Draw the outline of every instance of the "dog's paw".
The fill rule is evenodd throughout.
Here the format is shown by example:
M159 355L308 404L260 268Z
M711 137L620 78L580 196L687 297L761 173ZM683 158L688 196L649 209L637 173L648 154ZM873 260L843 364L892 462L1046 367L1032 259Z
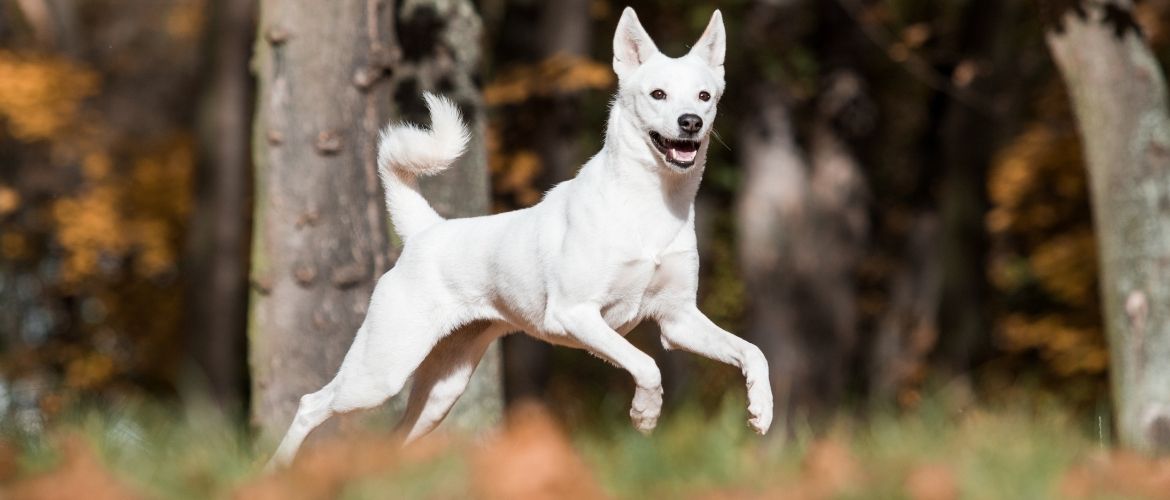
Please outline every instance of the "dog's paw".
M749 402L748 408L749 417L748 422L750 427L757 433L761 435L766 434L771 425L773 417L773 400L769 385L765 383L757 385L754 384L748 388Z
M657 424L658 414L648 415L632 408L631 408L630 413L631 419L636 429L643 434L648 435L653 431Z
M773 417L772 405L768 405L749 405L748 409L750 416L748 420L749 425L758 435L765 435L768 431L771 425Z
M646 389L639 387L636 391L635 396L630 409L630 416L635 428L644 434L649 434L656 426L661 411L663 392L661 387Z

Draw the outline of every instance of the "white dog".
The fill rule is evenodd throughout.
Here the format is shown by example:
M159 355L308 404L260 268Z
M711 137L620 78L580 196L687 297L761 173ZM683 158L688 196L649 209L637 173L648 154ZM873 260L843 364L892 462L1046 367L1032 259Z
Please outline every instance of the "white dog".
M462 153L469 136L453 103L430 94L425 96L433 121L430 132L407 124L387 127L380 144L379 163L393 225L406 244L396 264L375 286L368 314L335 378L319 391L302 397L296 416L272 460L276 465L289 463L307 434L333 414L377 406L400 391L412 375L414 383L401 425L408 442L430 431L443 419L463 391L490 341L517 330L552 343L584 349L630 372L637 386L630 412L634 425L645 433L655 428L662 402L661 374L653 360L623 337L644 318L658 321L666 349L681 349L740 367L746 378L751 428L765 434L773 416L767 362L758 348L715 325L696 306L698 267L693 202L703 173L710 131L724 86L725 29L717 10L700 39L685 57L671 58L660 53L629 7L620 19L614 41L613 65L620 87L612 104L603 149L584 165L575 179L557 185L534 207L491 216L444 220L417 191L416 176L439 174Z

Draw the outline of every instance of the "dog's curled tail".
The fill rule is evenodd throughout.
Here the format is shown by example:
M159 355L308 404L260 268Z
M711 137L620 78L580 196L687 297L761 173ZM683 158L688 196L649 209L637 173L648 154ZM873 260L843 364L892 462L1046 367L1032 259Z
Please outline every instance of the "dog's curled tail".
M409 123L392 123L382 131L378 153L378 167L385 193L387 207L396 231L405 242L410 236L444 220L434 210L418 190L417 177L438 174L450 166L464 151L469 141L469 133L455 104L446 98L425 92L423 96L431 115L432 125L429 131Z

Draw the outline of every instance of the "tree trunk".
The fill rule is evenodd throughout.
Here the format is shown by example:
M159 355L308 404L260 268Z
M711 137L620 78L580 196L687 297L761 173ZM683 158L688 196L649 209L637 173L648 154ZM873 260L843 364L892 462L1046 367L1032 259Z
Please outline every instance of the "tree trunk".
M806 161L795 140L787 110L774 91L762 89L754 94L758 112L755 120L746 121L739 147L746 172L738 209L740 257L750 298L747 336L758 344L770 361L777 419L791 430L799 418L813 419L833 409L844 394L856 337L856 310L853 274L866 228L864 185L858 166L828 124L839 103L849 99L848 75L835 79L823 100L822 115L812 134L811 153Z
M937 344L939 338L936 320L938 310L941 268L941 259L937 248L940 230L939 216L931 211L913 215L903 251L904 257L889 279L889 304L874 326L868 380L869 400L880 406L898 401L906 389L915 387L922 382L925 366L924 361Z
M195 198L187 249L190 281L187 289L188 318L186 322L187 348L199 372L199 382L220 407L234 411L241 409L243 394L247 383L245 353L246 346L248 201L250 184L248 131L251 124L252 82L247 69L255 27L255 3L250 0L221 0L212 3L208 34L206 71L207 79L199 122L199 162L196 177Z
M1066 82L1082 138L1091 184L1091 195L1101 263L1101 293L1111 358L1111 375L1117 427L1122 445L1147 452L1170 453L1170 340L1170 124L1163 72L1132 18L1132 2L1113 0L1099 3L1051 2L1044 7L1060 6L1060 10L1050 10L1046 41Z
M581 101L579 93L565 94L558 93L549 97L554 101L543 107L546 117L542 126L538 128L535 146L538 150L542 163L541 189L546 190L558 183L573 177L580 166L579 138L581 130ZM562 0L543 4L539 27L542 55L545 59L561 56L580 58L588 57L591 39L590 26L590 0Z
M408 65L395 80L402 119L424 124L429 119L418 91L427 90L444 94L455 101L462 110L473 136L467 151L454 166L441 175L420 180L422 193L443 217L467 217L487 214L490 207L490 184L484 138L487 123L477 82L479 68L482 26L480 18L469 0L405 0L397 14L404 59ZM499 342L495 342L486 352L466 390L442 424L469 431L483 429L498 422L503 412L503 366ZM391 404L397 414L405 406L407 391ZM421 39L434 41L426 45L407 41Z
M943 172L939 198L941 217L941 285L938 309L938 350L935 362L944 374L965 374L991 356L993 348L988 298L989 286L986 270L988 261L989 244L985 222L989 204L986 186L989 167L1004 138L1011 137L1015 124L1003 110L1020 108L1019 75L1013 71L1013 59L1019 55L1018 48L1007 46L1014 32L1003 28L1018 18L1019 8L1001 0L986 0L969 4L962 12L963 24L952 53L967 60L950 61L947 73L956 74L962 64L974 68L970 83L960 84L956 92L974 91L994 99L981 105L946 96L939 126L938 163Z
M469 1L424 1L348 0L324 3L301 0L263 0L255 65L259 81L258 104L254 136L256 182L252 309L250 331L254 421L268 434L284 431L301 395L321 388L335 373L364 316L375 281L392 265L387 218L376 166L377 131L390 119L396 103L402 118L427 123L420 92L427 89L438 90L458 102L476 133L469 151L453 169L423 184L423 190L439 212L449 216L481 215L487 208L487 178L482 137L482 116L472 74L478 64L479 20ZM453 411L452 420L471 420L479 425L492 422L500 407L498 351L493 348L485 357L465 397Z
M775 400L775 419L790 431L801 425L820 420L841 402L852 376L857 344L858 314L854 273L867 239L868 225L866 180L841 134L862 129L857 123L867 121L864 83L851 68L852 40L841 31L833 5L810 3L803 17L794 5L785 7L759 1L746 17L749 21L744 30L745 47L766 44L793 45L796 40L778 41L777 36L794 37L799 28L775 34L780 25L802 26L822 43L822 69L816 76L822 90L815 101L809 101L808 133L798 134L792 111L781 95L794 81L759 84L743 93L752 115L741 122L738 150L745 174L737 208L739 254L748 298L745 335L759 346L768 358ZM797 140L807 136L807 154ZM758 67L757 74L769 74L767 67Z

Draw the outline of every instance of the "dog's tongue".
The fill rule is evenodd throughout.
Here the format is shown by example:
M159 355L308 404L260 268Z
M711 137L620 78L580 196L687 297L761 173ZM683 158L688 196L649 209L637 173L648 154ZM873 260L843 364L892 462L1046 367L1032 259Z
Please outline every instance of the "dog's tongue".
M671 160L684 163L693 161L697 154L697 150L693 149L670 148L668 151L671 157Z

